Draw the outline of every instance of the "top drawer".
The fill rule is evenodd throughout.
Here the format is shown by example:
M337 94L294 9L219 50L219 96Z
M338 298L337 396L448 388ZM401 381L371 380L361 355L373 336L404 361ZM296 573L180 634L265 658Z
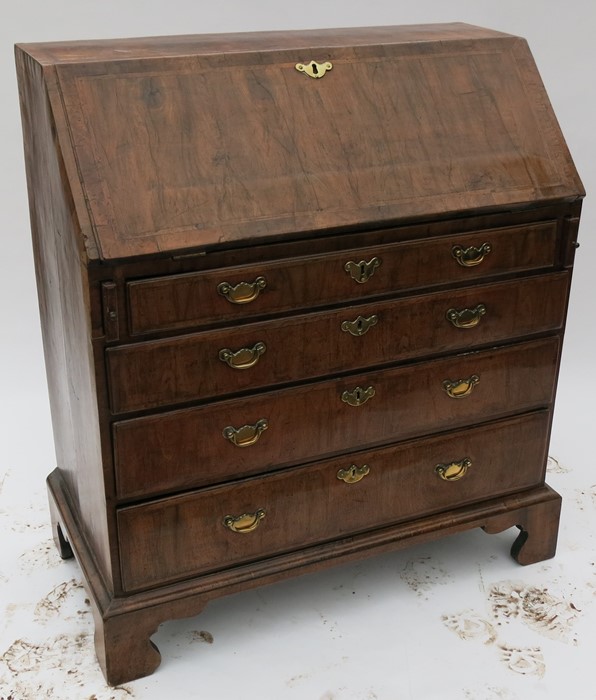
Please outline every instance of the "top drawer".
M127 282L131 334L135 335L236 320L304 308L308 308L412 289L417 289L528 270L551 268L556 264L557 221L549 221L519 226L474 232L344 251L339 253L303 257Z

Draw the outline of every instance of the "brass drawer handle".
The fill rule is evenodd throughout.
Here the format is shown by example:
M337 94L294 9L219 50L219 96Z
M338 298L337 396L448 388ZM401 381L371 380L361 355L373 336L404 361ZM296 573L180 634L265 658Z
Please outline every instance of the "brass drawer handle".
M251 302L257 298L262 290L266 288L266 281L264 277L258 276L253 283L241 282L233 286L227 282L220 283L217 287L218 293L225 297L230 302L236 304L243 304Z
M333 68L332 63L328 61L324 63L319 63L313 60L306 64L298 63L294 66L299 72L303 72L312 78L322 78L327 72Z
M446 313L446 318L451 322L454 327L467 329L472 328L478 325L481 319L486 313L486 308L484 304L478 304L475 308L471 309L467 308L460 310L451 307Z
M256 425L245 425L239 428L235 428L231 426L226 427L223 431L223 436L237 447L247 447L255 444L259 439L261 435L268 427L268 421L264 418L257 421Z
M358 386L351 391L346 390L341 395L341 400L351 406L357 407L364 404L376 394L375 390L371 385L365 389Z
M372 315L366 318L359 315L354 321L343 321L341 325L341 330L357 337L362 336L368 332L368 330L378 323L378 315Z
M265 354L266 346L263 342L258 342L251 348L243 348L237 351L233 351L227 347L219 351L219 359L233 369L247 369L256 365L261 355Z
M473 267L480 264L484 260L485 256L491 252L492 248L488 242L484 242L480 247L472 246L465 248L459 245L452 246L452 255L458 263L460 265L464 267Z
M472 375L467 379L462 379L453 381L449 380L444 380L442 384L443 390L447 393L449 397L456 399L463 398L469 396L480 379L478 375Z
M259 509L254 513L246 513L238 516L226 515L223 519L224 526L234 532L243 534L251 532L255 530L266 515L265 509Z
M347 469L340 469L337 473L337 479L344 481L347 484L353 484L360 481L371 472L368 465L365 464L360 467L353 465Z
M465 458L460 461L455 461L450 463L440 464L436 465L435 470L436 474L442 479L446 481L456 481L464 477L468 470L472 465L471 459Z
M375 256L369 261L362 260L359 262L349 261L345 263L344 267L345 271L349 273L350 277L355 281L360 284L367 282L373 275L375 271L381 264L381 260Z

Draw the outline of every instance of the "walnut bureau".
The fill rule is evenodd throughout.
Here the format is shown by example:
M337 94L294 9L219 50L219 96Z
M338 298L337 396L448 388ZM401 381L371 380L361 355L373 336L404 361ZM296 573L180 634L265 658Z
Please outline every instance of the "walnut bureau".
M194 615L214 597L479 526L491 533L519 527L511 554L523 565L554 556L561 498L545 484L545 466L583 190L526 43L520 38L462 24L436 25L17 45L16 49L34 249L58 466L48 479L54 537L63 557L77 556L94 609L97 657L110 684L151 674L161 660L149 637L166 619Z

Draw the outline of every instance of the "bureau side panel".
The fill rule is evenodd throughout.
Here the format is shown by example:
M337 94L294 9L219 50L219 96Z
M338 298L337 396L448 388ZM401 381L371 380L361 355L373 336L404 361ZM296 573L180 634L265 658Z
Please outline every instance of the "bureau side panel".
M60 152L52 110L48 96L47 75L52 69L43 69L26 54L17 49L16 60L20 95L32 234L46 367L58 466L67 484L71 502L92 553L110 588L112 580L96 393L94 362L91 341L90 303L86 258L74 205Z

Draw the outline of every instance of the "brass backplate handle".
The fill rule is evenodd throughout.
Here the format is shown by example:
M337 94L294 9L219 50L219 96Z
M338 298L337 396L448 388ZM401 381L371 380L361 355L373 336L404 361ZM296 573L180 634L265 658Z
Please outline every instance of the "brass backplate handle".
M378 323L378 315L372 315L368 317L359 316L353 321L343 321L341 324L341 330L357 337L362 336L368 332L368 330Z
M458 263L460 265L464 267L473 267L480 264L484 259L492 250L490 243L486 242L479 247L471 246L464 248L459 245L452 246L452 255Z
M327 71L331 70L333 67L332 63L328 61L323 63L319 63L313 60L309 61L311 62L305 64L301 63L297 63L295 67L299 72L302 72L312 78L320 79L325 75Z
M470 458L465 458L461 460L448 463L443 463L436 465L435 470L436 474L442 479L446 481L456 481L464 477L468 470L472 466L472 462Z
M341 395L341 400L351 406L357 407L363 405L375 395L375 390L371 385L365 389L359 386L351 391L346 390Z
M251 532L255 530L266 515L265 509L259 509L254 513L246 513L238 516L226 515L223 519L224 526L234 532L243 534Z
M266 345L262 342L258 342L251 348L243 348L234 352L228 348L221 349L219 353L219 359L233 369L248 369L254 366L259 360L260 356L264 354L266 350Z
M253 425L245 425L239 428L235 428L232 426L227 426L223 431L223 436L237 447L246 447L254 445L259 439L261 435L268 427L268 420L263 418L259 420Z
M224 281L217 286L218 293L225 297L230 303L239 304L243 304L251 302L257 298L262 290L266 288L266 281L264 277L258 276L252 283L246 282L240 282L234 285Z
M337 479L344 481L347 484L353 484L360 481L371 472L368 465L365 464L360 467L353 464L347 469L339 469L337 473Z
M362 260L358 262L350 261L346 262L344 266L345 270L355 282L362 284L368 281L373 275L375 271L381 264L381 260L375 256L368 261Z
M451 398L458 399L468 397L480 380L479 376L475 374L466 379L452 380L444 380L442 384L443 389Z
M454 327L466 329L472 328L478 325L482 317L486 314L487 310L484 304L478 304L475 308L471 309L467 308L459 310L451 307L446 313L446 317Z

